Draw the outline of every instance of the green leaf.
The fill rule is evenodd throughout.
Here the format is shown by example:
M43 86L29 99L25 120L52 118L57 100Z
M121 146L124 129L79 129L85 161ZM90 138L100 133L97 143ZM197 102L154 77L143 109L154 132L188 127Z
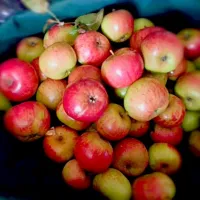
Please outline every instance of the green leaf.
M48 0L21 0L22 4L28 9L36 13L44 13L48 12L49 8L49 5Z
M104 13L104 9L102 9L97 13L91 13L84 15L83 15L79 17L75 20L75 26L86 30L96 30L94 31L98 30L100 26L103 19Z

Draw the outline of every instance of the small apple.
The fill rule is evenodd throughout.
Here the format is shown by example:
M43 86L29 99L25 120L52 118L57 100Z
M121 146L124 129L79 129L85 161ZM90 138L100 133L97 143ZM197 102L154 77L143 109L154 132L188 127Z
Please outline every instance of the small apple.
M49 78L57 80L63 79L67 77L75 66L77 61L77 59L76 54L74 50L68 43L64 42L57 42L45 49L43 53L40 55L39 60L39 66L42 73Z
M74 154L73 153L77 138L78 138L78 132L66 126L55 126L57 127L53 127L46 132L43 142L43 146L44 152L47 157L53 161L58 163L62 163L66 162L72 158Z
M183 138L183 128L182 130L181 126L177 126L170 128L166 128L161 126L157 124L156 123L154 127L154 131L152 131L150 135L152 140L156 143L168 143L175 146L180 144Z
M154 23L150 20L146 18L138 18L134 20L134 32L138 31L147 27L154 27Z
M40 56L41 54L44 50L43 44L43 40L41 38L37 37L25 37L27 38L23 38L17 45L16 50L16 54L19 59L27 62L31 62L34 59Z
M169 103L169 93L166 87L162 85L159 81L154 78L144 77L142 77L131 85L130 85L124 98L124 107L127 112L129 116L138 121L149 121L157 116L163 112L167 107Z
M80 166L76 159L71 159L73 160L69 160L64 166L62 171L62 175L63 179L67 185L68 185L77 190L84 190L90 187L91 183L91 178L86 173Z
M151 172L153 173L146 174L136 178L133 183L132 186L133 196L133 200L171 200L175 197L176 191L176 186L172 178L169 176L163 173L159 172Z
M194 62L196 69L200 70L200 56L198 57L194 60Z
M142 174L144 172L148 165L149 159L148 152L145 146L142 142L137 139L133 138L126 138L118 142L114 148L113 159L113 166L116 170L117 169L127 176L138 176Z
M50 127L51 117L49 112L45 106L42 103L34 101L27 101L20 103L12 107L5 113L4 118L4 125L7 130L15 137L19 140L23 142L31 142L43 137Z
M180 170L182 163L182 157L180 153L173 145L166 143L155 143L151 145L149 149L149 164L150 168L154 171L162 172L168 175L171 175L177 173L179 169Z
M68 115L76 120L87 122L93 122L97 120L103 113L107 107L108 105L109 98L107 92L105 88L99 81L92 79L86 78L88 79L82 79L78 81L72 83L68 85L63 97L63 106L65 111Z
M111 46L109 41L102 33L95 31L87 31L87 32L80 34L76 39L74 43L74 48L77 55L78 61L78 62L82 64L93 65L99 67L100 67L102 63L110 54Z
M176 69L177 65L180 63L183 58L184 54L184 48L182 44L175 34L169 31L158 31L150 34L145 37L141 44L141 51L144 58L145 68L146 69L150 71L164 73L166 73Z
M185 70L186 73L189 72L195 71L197 69L194 63L195 62L189 61L191 60L187 60L186 71Z
M126 93L128 89L128 85L127 87L119 88L114 88L114 93L118 98L123 99L124 99Z
M200 132L199 130L195 130L191 132L189 138L189 148L192 153L197 157L200 157Z
M99 173L104 172L108 169L112 162L113 156L113 149L110 143L107 141L101 138L99 134L95 131L94 132L90 131L91 132L85 132L81 135L79 137L77 140L74 151L74 155L76 159L80 165L81 168L92 173Z
M124 109L121 105L114 103L110 103L107 108L101 116L96 122L96 129L101 136L106 139L110 141L120 140L128 135L131 125L131 120L127 113L126 113Z
M109 169L102 173L96 175L93 180L93 186L94 190L99 192L110 200L130 200L130 199L132 195L132 191L130 182L125 175L118 170L113 168L109 168Z
M11 102L0 92L0 111L5 111L9 110L12 106Z
M10 101L19 102L25 101L30 99L35 93L37 89L39 83L39 79L35 69L33 67L30 63L21 60L17 58L11 58L1 63L0 68L0 90L6 98L8 98Z
M104 35L108 37L111 41L119 43L128 40L131 36L133 32L134 28L134 19L132 14L128 11L123 9L119 9L109 13L106 15L104 17L101 24L101 29Z

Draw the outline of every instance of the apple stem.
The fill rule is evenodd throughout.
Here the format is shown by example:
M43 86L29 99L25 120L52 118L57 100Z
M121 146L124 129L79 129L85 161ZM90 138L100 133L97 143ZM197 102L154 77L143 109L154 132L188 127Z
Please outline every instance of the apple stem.
M115 55L113 51L114 50L110 50L110 53L113 55Z
M61 22L53 12L49 9L47 9L47 11L49 14L50 15L54 18L56 22L60 24Z

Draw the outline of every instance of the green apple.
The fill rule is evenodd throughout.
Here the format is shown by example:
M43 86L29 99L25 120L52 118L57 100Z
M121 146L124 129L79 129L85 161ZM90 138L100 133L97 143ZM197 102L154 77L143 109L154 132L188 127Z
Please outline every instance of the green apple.
M144 71L143 77L151 77L157 79L161 84L165 86L167 82L168 78L168 77L167 73L159 73L147 71L145 73Z
M192 131L189 137L189 148L190 150L195 156L200 157L200 132L199 130L195 130L193 131Z
M200 56L194 60L194 63L197 69L200 70Z
M114 88L114 91L115 95L121 99L124 99L126 93L128 89L128 87L123 87L125 88Z
M194 62L193 62L189 60L187 60L186 69L185 73L186 72L191 72L196 70L196 66L195 66Z
M146 27L150 27L154 26L154 23L150 20L146 18L138 18L134 20L134 32L135 32L142 29Z
M130 199L132 195L132 190L131 185L128 179L118 170L113 168L109 168L109 169L102 173L96 175L93 180L93 186L94 190L98 191L110 200L130 200Z
M189 111L187 110L182 123L181 125L184 131L186 132L190 132L200 127L200 112L196 111Z
M12 106L9 100L0 92L0 111L6 111L10 108L12 107Z

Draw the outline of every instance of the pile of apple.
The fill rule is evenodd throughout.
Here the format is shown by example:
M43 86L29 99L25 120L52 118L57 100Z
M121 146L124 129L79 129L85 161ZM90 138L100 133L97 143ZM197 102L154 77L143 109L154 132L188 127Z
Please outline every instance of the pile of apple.
M127 10L119 9L102 15L102 9L100 14L86 15L79 24L67 23L56 23L44 34L44 38L34 37L28 37L21 40L16 46L16 57L4 61L0 66L0 87L1 109L5 110L3 123L8 132L22 142L32 142L42 138L44 151L48 158L58 163L63 163L62 176L67 185L78 190L82 190L92 187L110 200L133 200L173 199L176 193L176 187L171 176L180 170L182 163L182 156L178 149L186 131L190 134L188 147L195 156L200 156L200 133L199 129L200 106L200 60L200 31L193 28L186 28L178 33L174 33L153 24L150 20L143 18L134 19L133 15ZM148 148L140 138L148 133L153 143ZM84 23L89 15L92 20L100 19L100 23ZM167 86L170 81L174 83L173 89ZM147 168L151 169L151 173L145 173ZM58 120L59 124L55 125L54 120Z

